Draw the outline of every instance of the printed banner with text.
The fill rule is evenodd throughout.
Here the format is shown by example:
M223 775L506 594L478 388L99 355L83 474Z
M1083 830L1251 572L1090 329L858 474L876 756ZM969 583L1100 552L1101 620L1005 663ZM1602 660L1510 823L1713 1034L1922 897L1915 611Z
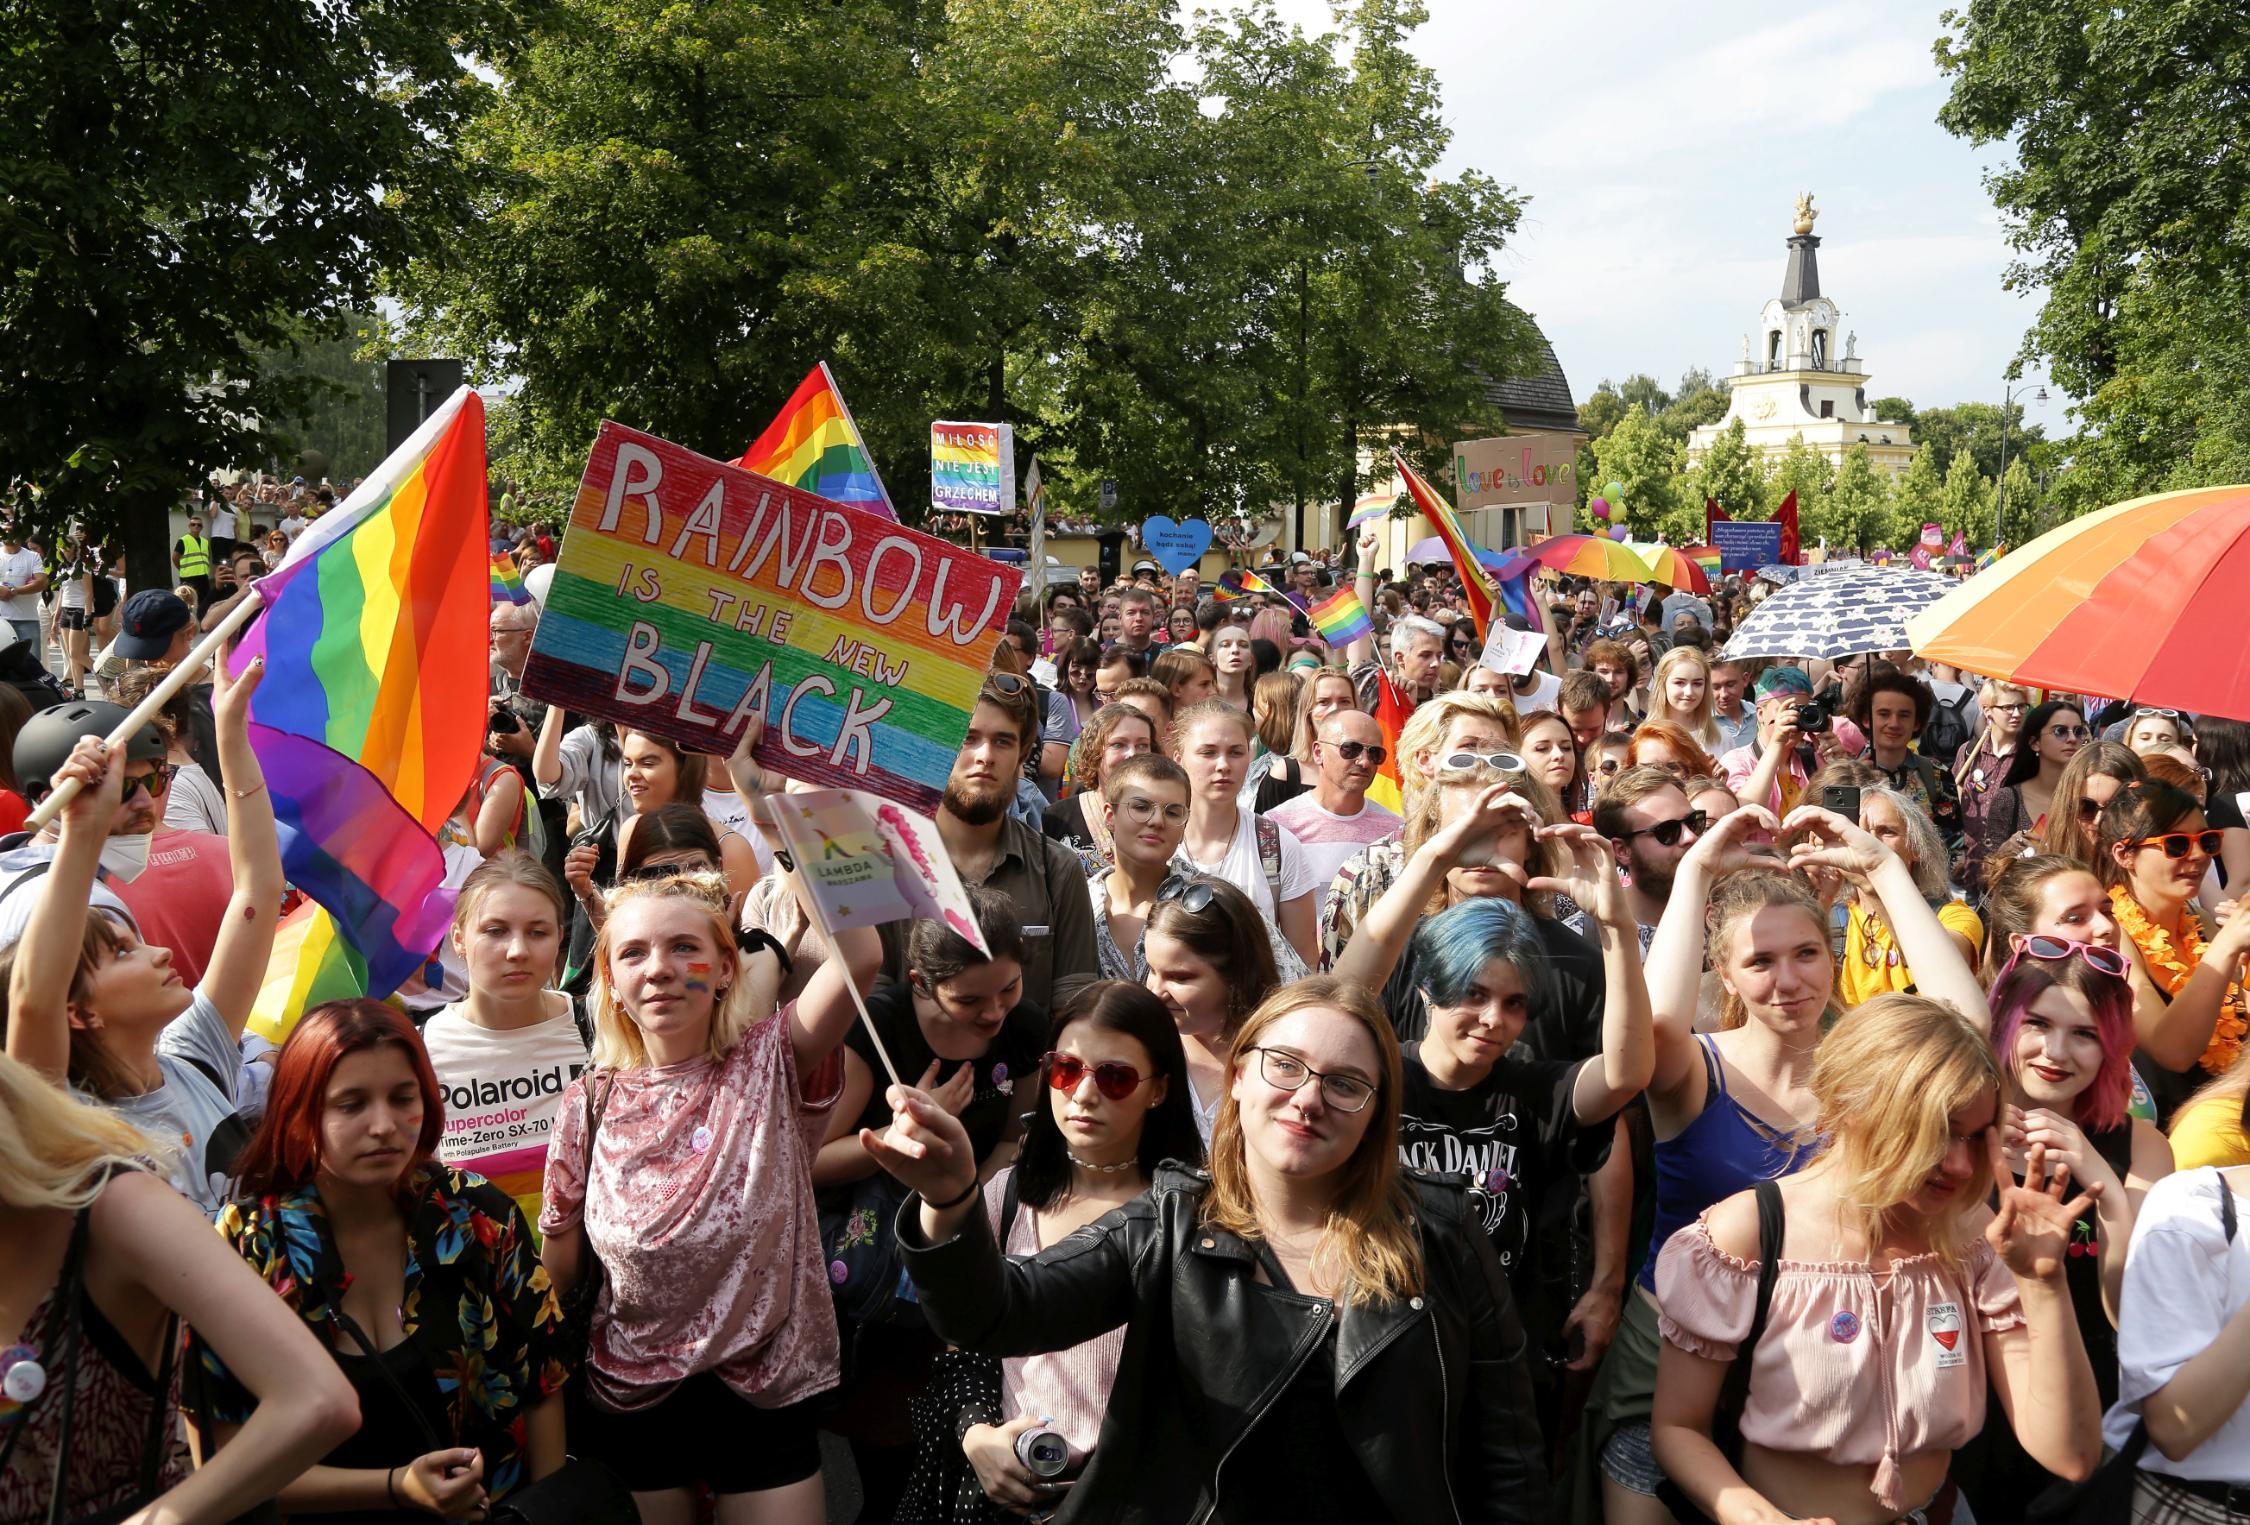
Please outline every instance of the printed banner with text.
M1011 425L938 420L931 425L931 500L934 511L1003 514L1015 508L1014 444Z
M767 727L755 758L778 773L823 786L865 789L925 814L935 809L1022 578L1020 571L873 514L841 505L606 421L590 454L523 679L526 694L720 756L731 753L751 713L763 714Z

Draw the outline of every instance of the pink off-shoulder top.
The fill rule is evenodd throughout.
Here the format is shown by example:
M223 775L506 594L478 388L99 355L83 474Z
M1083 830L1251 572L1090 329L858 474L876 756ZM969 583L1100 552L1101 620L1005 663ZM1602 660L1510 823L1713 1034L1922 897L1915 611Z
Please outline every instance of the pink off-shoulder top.
M1900 1457L1959 1447L1982 1430L1987 1378L1982 1336L2024 1323L2013 1275L1980 1236L1952 1266L1935 1252L1900 1260L1880 1279L1864 1263L1779 1261L1765 1330L1755 1351L1740 1430L1745 1440L1781 1452L1816 1454L1840 1465L1876 1465L1873 1492L1885 1509L1905 1509ZM1758 1263L1724 1253L1711 1241L1706 1215L1676 1232L1661 1251L1656 1272L1660 1333L1671 1345L1708 1359L1731 1362L1754 1317Z

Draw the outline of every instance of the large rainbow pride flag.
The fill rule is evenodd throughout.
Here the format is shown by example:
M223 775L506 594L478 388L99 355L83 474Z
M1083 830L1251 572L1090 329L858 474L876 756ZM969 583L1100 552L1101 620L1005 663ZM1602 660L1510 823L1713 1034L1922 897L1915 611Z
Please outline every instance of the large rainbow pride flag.
M825 361L807 375L767 428L734 464L826 498L895 519L896 515L877 470Z
M325 909L300 940L299 956L319 955L321 967L303 979L330 991L348 952L365 965L368 994L387 995L430 956L451 908L434 833L458 807L475 774L487 720L487 620L491 608L484 409L478 394L465 387L455 393L339 507L311 523L259 590L266 607L234 649L234 670L262 656L268 671L252 703L252 742L273 794L286 875Z
M1449 504L1394 449L1393 460L1418 511L1422 513L1445 546L1462 581L1464 595L1481 640L1489 636L1493 616L1494 589L1485 555L1470 541Z

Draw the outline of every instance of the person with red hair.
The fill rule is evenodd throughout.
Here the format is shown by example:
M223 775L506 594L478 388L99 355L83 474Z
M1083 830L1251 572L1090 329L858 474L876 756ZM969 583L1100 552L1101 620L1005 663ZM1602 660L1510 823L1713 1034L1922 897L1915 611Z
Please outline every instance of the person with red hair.
M404 1519L419 1514L482 1519L489 1507L564 1462L560 1307L521 1209L500 1187L434 1158L444 1127L443 1096L419 1036L403 1013L380 1001L358 998L324 1003L307 1012L280 1050L263 1120L241 1158L240 1197L219 1216L220 1233L323 1342L358 1394L363 1426L281 1492L286 1515L342 1514L359 1521ZM252 1406L215 1350L191 1338L191 1353L207 1383L222 1448Z

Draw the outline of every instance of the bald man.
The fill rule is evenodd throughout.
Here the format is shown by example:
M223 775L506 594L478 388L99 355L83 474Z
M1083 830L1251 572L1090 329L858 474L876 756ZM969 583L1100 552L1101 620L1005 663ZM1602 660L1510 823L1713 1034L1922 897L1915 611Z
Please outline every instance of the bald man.
M1350 708L1335 711L1320 724L1314 747L1318 781L1315 788L1275 808L1268 816L1296 835L1323 893L1344 863L1368 845L1395 835L1402 827L1399 815L1365 797L1388 755L1382 731L1372 715Z

